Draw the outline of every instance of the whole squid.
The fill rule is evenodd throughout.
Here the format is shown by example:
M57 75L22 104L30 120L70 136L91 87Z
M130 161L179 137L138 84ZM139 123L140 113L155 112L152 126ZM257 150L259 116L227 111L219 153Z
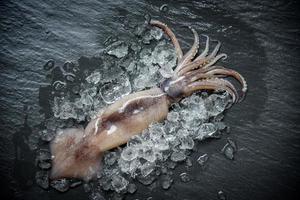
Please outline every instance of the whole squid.
M200 55L196 56L199 46L199 37L196 31L192 28L190 28L194 36L194 42L190 50L184 55L177 39L171 29L165 24L156 20L151 20L150 25L155 26L163 30L171 40L175 48L177 59L177 65L171 78L165 79L159 86L151 89L138 92L125 96L108 107L98 114L96 118L89 122L85 129L81 128L71 128L60 131L50 145L52 156L52 168L50 176L51 179L68 178L78 178L88 180L95 177L101 169L101 161L104 152L119 146L129 141L131 137L140 133L152 123L164 120L167 116L170 106L185 97L189 96L195 92L203 90L220 91L225 91L229 93L232 98L233 103L240 102L243 98L247 90L247 84L243 77L236 71L215 65L216 62L222 58L227 58L226 54L218 54L221 45L220 41L209 55L209 37L205 35L206 41L205 49ZM233 84L224 78L226 77L232 77L238 81L241 85L240 95Z

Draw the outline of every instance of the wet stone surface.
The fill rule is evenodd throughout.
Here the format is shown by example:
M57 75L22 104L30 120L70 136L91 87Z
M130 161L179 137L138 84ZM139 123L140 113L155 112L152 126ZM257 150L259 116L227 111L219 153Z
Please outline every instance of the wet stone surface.
M299 70L297 70L299 42L297 38L298 27L295 2L276 1L271 4L266 1L193 1L164 4L151 1L130 2L126 1L92 1L81 3L71 0L62 2L27 0L21 2L1 1L1 43L0 47L1 61L1 130L0 147L1 177L5 183L4 193L11 191L16 199L91 199L95 200L112 199L198 199L198 194L203 199L275 199L286 199L294 193L299 175L298 156L299 127L296 122L299 105L296 100L299 95L297 80ZM151 17L165 22L174 30L185 53L192 43L193 35L184 27L193 26L200 34L200 49L205 45L201 34L209 35L214 46L214 39L223 42L221 51L228 54L228 59L219 64L234 69L244 75L250 87L245 102L235 106L226 113L230 99L226 93L199 93L185 99L171 107L167 119L161 123L154 124L142 134L119 148L105 153L102 168L102 174L89 183L73 179L49 181L49 174L52 167L49 145L57 133L66 128L75 127L82 128L104 108L127 94L157 86L165 78L170 77L176 64L176 58L173 46L160 29L149 27L146 23ZM193 177L189 182L187 176Z

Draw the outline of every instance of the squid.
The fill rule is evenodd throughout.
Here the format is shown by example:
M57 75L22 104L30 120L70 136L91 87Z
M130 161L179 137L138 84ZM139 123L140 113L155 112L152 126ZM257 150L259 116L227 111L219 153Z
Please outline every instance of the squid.
M52 167L50 175L50 179L54 180L62 178L78 178L87 181L96 177L101 169L101 162L104 152L110 150L128 142L132 136L139 134L152 123L163 121L167 116L171 105L178 102L182 99L202 90L216 92L228 92L232 99L232 103L239 103L244 97L247 90L247 85L245 79L237 71L216 65L216 62L227 57L225 53L219 54L218 53L222 43L218 42L214 49L209 54L209 46L210 38L205 35L206 41L204 50L198 56L199 42L199 35L193 28L189 27L193 34L194 38L194 43L188 52L184 54L175 35L167 25L157 20L150 20L150 25L160 28L169 38L174 46L177 58L177 65L173 72L172 77L165 79L159 86L127 95L118 100L100 112L95 119L91 120L85 128L73 128L65 129L59 132L50 144L50 148L52 156ZM226 77L231 77L240 83L242 90L238 93L236 88Z

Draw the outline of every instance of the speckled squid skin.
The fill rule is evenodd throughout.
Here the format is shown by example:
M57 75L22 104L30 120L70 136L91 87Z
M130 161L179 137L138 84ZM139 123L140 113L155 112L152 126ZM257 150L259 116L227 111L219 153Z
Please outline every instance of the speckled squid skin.
M161 89L157 88L152 89L143 91L128 95L111 105L98 117L94 120L89 123L85 130L85 134L90 135L96 135L96 137L93 141L98 145L100 151L105 151L116 147L127 142L132 136L141 133L145 129L152 123L161 121L165 119L168 113L170 102L168 97Z
M52 162L53 166L50 176L51 179L55 179L69 177L79 178L87 180L93 178L100 169L100 164L103 152L119 146L127 142L134 135L139 134L152 123L161 121L166 118L171 101L166 94L160 88L153 88L151 89L131 94L124 97L108 107L89 123L85 129L78 129L74 128L64 130L64 133L57 135L55 139L51 144L51 152L53 156Z

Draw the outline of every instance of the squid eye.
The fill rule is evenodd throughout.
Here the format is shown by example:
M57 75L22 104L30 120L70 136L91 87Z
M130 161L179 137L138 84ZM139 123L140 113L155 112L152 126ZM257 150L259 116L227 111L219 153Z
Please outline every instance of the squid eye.
M169 87L171 80L171 78L169 78L165 79L162 83L161 81L160 87L164 92L165 90L166 89L164 88Z

